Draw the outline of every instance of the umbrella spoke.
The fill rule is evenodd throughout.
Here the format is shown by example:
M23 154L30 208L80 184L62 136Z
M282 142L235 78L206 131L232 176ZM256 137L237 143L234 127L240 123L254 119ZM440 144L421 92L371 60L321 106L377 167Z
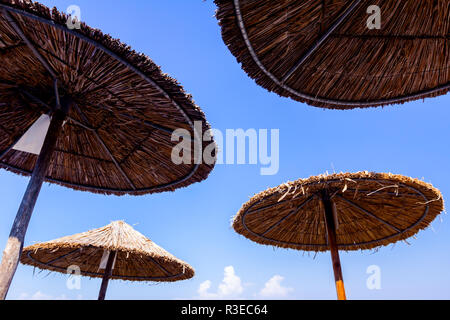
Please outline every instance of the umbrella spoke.
M306 205L313 199L317 196L313 195L312 195L299 206L297 208L293 210L286 216L279 221L268 229L267 231L262 234L263 237L277 227L286 220L292 216L296 214Z
M118 113L118 117L123 117L133 121L140 122L140 123L145 125L159 130L171 135L173 134L175 130L155 123L151 121L136 117L128 114L122 113ZM107 107L101 104L95 107L97 107L110 112L110 108ZM195 141L193 140L195 139L190 136L189 137L185 137Z
M235 231L251 240L261 244L292 249L317 252L330 251L338 299L342 301L346 299L342 269L338 250L368 250L409 238L424 228L444 209L442 195L439 190L430 185L416 179L398 175L378 173L359 172L354 173L313 176L308 179L300 179L294 182L289 182L288 187L308 186L309 190L313 195L295 210L289 205L289 214L279 221L281 215L285 215L288 210L282 210L278 207L265 211L258 215L247 215L253 206L257 205L262 206L267 203L272 204L274 196L278 196L280 188L287 185L281 185L277 188L272 188L257 194L244 205L233 220L233 227ZM389 182L409 190L407 197L402 197L402 192L393 199L384 193L375 198L365 197L355 203L337 194L341 190L347 190L348 180L357 183L357 189L372 190L379 188L381 183ZM361 202L364 207L372 208L371 205L380 205L379 217L357 204ZM404 225L409 225L400 230L392 224L398 224L398 216L405 217ZM423 206L410 207L423 199ZM412 191L418 192L414 199L409 195ZM305 205L314 198L319 199L308 206ZM378 224L365 216L367 215L382 223ZM272 225L264 234L258 232ZM440 203L434 203L432 208L427 204L431 201ZM338 235L339 222L342 226ZM425 205L424 212L420 209ZM399 213L393 215L394 210ZM337 211L339 206L339 218Z
M136 191L136 187L134 184L122 168L114 156L106 145L104 141L100 136L97 131L93 131L94 134L100 143L111 159L116 167L123 176L127 181L134 191L135 189Z
M132 188L134 190L136 190L136 186L134 184L122 168L119 163L106 145L104 141L100 136L97 130L93 130L92 132L93 132L97 139L109 156L115 165L116 167L126 180ZM75 108L80 116L83 120L84 122L89 124L89 122L87 118L83 112L81 110L77 104L75 104Z
M95 131L95 129L86 125L79 121L74 119L75 118L69 117L68 116L68 120L72 122L73 124L89 131Z
M2 8L1 10L3 14L10 25L16 32L20 37L26 44L33 53L35 56L42 64L48 72L49 72L53 79L57 79L56 73L53 69L49 64L45 58L41 55L36 47L31 41L25 34L22 29L14 18L8 11L6 8Z
M293 201L293 199L285 199L287 200L283 200L270 205L264 206L251 211L248 211L247 214L252 214L258 212L275 207L279 205Z
M99 296L103 299L105 295L108 281L114 279L118 279L134 281L148 281L169 282L190 279L195 275L192 267L183 261L178 259L135 230L129 225L122 221L116 221L107 226L86 232L35 245L25 248L21 256L21 263L37 267L40 269L66 273L69 267L75 263L79 268L80 275L99 278L103 278L101 294ZM108 259L104 269L100 269L101 265L96 269L101 256L108 252ZM61 257L60 249L65 249L67 244L71 251ZM75 254L76 259L66 259L62 259ZM50 265L56 261L61 261L56 265ZM168 270L176 270L172 273ZM79 249L73 250L74 246ZM114 248L110 247L114 243ZM43 262L50 259L47 263Z
M25 88L18 88L18 90L36 103L39 104L44 107L49 111L52 111L53 109L52 107L33 94L29 91L24 89ZM89 131L95 131L95 129L73 118L69 116L65 117L74 124L85 129ZM57 89L55 88L55 92L57 92ZM55 86L57 82L55 80ZM61 102L57 103L59 105L60 103Z
M183 186L206 179L206 174L214 167L203 163L192 165L188 173L184 174L184 168L170 172L161 172L154 182L153 171L142 172L145 168L134 162L123 164L123 154L115 150L117 146L109 143L107 133L100 132L99 118L93 118L83 109L93 103L97 110L106 108L111 112L114 121L123 122L134 121L142 127L142 139L138 134L129 139L129 150L133 149L138 141L143 141L145 131L155 131L156 140L164 140L163 146L174 144L169 138L177 128L186 128L191 134L183 138L200 142L196 146L201 151L201 136L194 128L194 120L201 120L204 128L210 128L203 115L192 100L173 79L162 73L149 58L142 60L129 58L138 54L130 51L130 55L117 51L116 43L109 41L104 43L75 30L68 29L55 12L51 14L44 10L27 10L20 6L0 3L1 24L11 30L13 42L9 43L0 42L6 47L19 43L30 44L34 51L26 50L23 54L37 63L32 63L30 70L23 70L34 76L44 76L46 88L39 88L45 93L54 96L55 100L43 99L51 108L44 107L50 110L57 109L59 97L58 86L61 92L61 100L66 97L67 92L76 92L76 98L84 100L78 102L94 128L76 116L66 118L70 123L93 132L95 148L101 151L114 162L115 169L110 174L120 180L117 188L117 180L101 177L107 185L101 184L93 175L82 184L67 173L65 180L49 176L46 181L59 183L72 188L101 193L126 194L139 194L171 191ZM95 94L100 87L108 95L121 102L110 107L101 105ZM52 85L46 68L42 67L35 55L39 55L41 61L52 68L60 79L53 78ZM1 165L18 173L26 172L30 170L14 163L5 163ZM155 120L149 112L156 112L153 108L155 103L164 107L157 110L161 120ZM165 106L173 106L182 117L170 118L171 110L166 110ZM94 69L110 77L111 81L107 81L96 73L90 72ZM142 179L143 186L138 185L136 178L137 174L143 174L147 179ZM21 34L8 24L10 20L22 30ZM129 100L130 96L145 98L145 102ZM130 75L131 87L125 82L126 74ZM69 90L64 89L68 79L72 79ZM90 98L95 102L85 99L85 94L94 93ZM166 165L168 169L175 165L168 159ZM28 21L36 22L33 28L28 27ZM12 75L22 77L16 71L12 68ZM21 39L20 35L26 35L28 43ZM141 61L146 63L136 65L131 61ZM155 155L146 153L144 157L151 158ZM107 173L109 169L102 167L102 173ZM79 166L74 170L82 170L84 166ZM18 84L13 82L12 87L18 88ZM12 65L18 61L10 60ZM111 155L117 156L113 161ZM8 12L2 16L2 11ZM67 139L64 144L69 143Z
M285 7L287 3L276 5L266 4L261 6L256 4L249 5L245 3L245 13L241 8L241 0L233 0L234 6L230 6L224 2L217 2L219 9L216 15L222 28L222 36L225 42L239 61L243 61L242 68L258 83L270 91L275 91L283 96L318 107L323 107L335 109L350 109L360 107L372 107L398 103L445 94L450 90L450 83L438 81L431 75L428 84L412 92L405 92L407 88L401 85L402 80L398 79L398 86L402 90L392 90L387 94L381 94L375 85L369 88L377 95L374 99L367 92L362 98L356 88L364 86L368 92L369 83L363 82L355 86L350 98L342 96L342 92L330 94L329 90L318 86L326 82L321 78L326 70L319 69L310 76L303 78L299 71L302 66L310 71L316 68L316 63L320 63L337 68L336 61L332 61L333 57L342 52L320 52L328 44L336 49L341 47L342 43L335 34L343 23L354 22L358 17L354 14L357 7L362 4L362 0L353 0L351 4L325 34L321 38L309 35L304 35L304 39L285 39L285 35L292 30L297 34L305 31L310 32L306 26L301 29L289 25L289 11L286 15L283 23L278 14ZM437 45L430 50L430 55L411 59L411 74L430 73L442 70L442 61L439 49L443 46ZM309 39L314 44L290 71L281 70L279 75L275 74L273 70L286 66L286 62L295 59L297 46L305 46ZM291 0L288 4L296 9L295 16L290 19L312 19L312 5L308 5ZM364 35L353 34L348 39L359 39L358 44L353 40L353 45L349 46L347 54L355 57L355 53L351 51L362 52L356 48L366 42ZM428 65L430 60L434 62L432 70L426 70L422 72L416 72L413 67L417 66L420 59L424 65ZM392 55L386 48L386 53L382 60L385 66L392 65ZM402 29L405 17L401 17L396 21L389 21L394 25ZM396 35L379 38L384 40L397 39L403 40L402 35ZM327 17L323 13L318 22L321 30ZM431 38L436 37L445 44L445 36L432 34ZM339 62L339 69L343 68L349 59L343 59ZM280 49L285 46L286 50L275 49L270 45L276 43L280 44ZM248 33L250 29L254 30L255 24L261 29L253 34ZM318 82L314 89L305 90L312 82ZM418 75L415 81L425 84L422 76ZM385 74L382 79L392 78L392 75ZM362 81L367 81L368 77L360 75ZM364 69L371 68L368 60ZM340 80L345 75L339 70ZM423 38L419 37L417 41L422 44ZM295 83L286 84L290 78ZM255 48L261 50L261 58L258 52ZM311 56L318 59L312 62ZM276 51L270 55L266 53L271 51ZM301 12L307 8L309 12ZM413 39L407 35L406 39ZM338 88L343 86L334 84ZM339 76L337 72L332 75ZM398 76L406 74L401 72ZM315 57L320 53L321 57ZM417 49L415 54L419 55Z
M54 109L48 104L29 91L21 87L18 87L19 92L20 92L25 95L36 103L42 106L50 112ZM71 117L67 116L66 118L75 124L85 129L90 131L94 130L94 129L86 125ZM55 94L57 101L57 106L61 105L60 104L60 99L57 86L57 81L56 79L54 83L55 85ZM8 84L7 82L4 84Z
M349 174L336 174L325 177L321 176L313 177L307 180L301 179L296 182L296 186L307 186L314 195L319 196L319 191L324 189L330 190L329 198L333 199L333 190L342 190L349 179L358 182L359 190L372 190L378 188L380 183L397 183L403 191L408 188L408 192L401 192L394 198L383 193L384 197L370 198L365 197L353 203L339 195L334 195L334 199L339 206L339 214L343 229L339 232L340 242L339 248L345 250L369 249L395 242L403 239L405 235L416 234L428 224L426 218L433 219L443 210L442 194L438 190L429 185L415 179L398 175L363 172ZM320 207L315 203L300 210L305 214L285 221L296 212L291 212L293 205L283 211L282 215L290 214L280 222L280 207L273 207L272 197L279 195L279 188L273 188L256 195L239 212L233 221L233 228L239 233L259 243L309 251L323 251L328 250L327 240L323 236L323 229L324 219L311 221L310 216L320 218L316 211ZM312 235L299 240L292 238L287 240L286 233L294 231ZM374 204L385 204L376 215L362 207ZM251 210L257 205L266 210L255 216ZM279 225L283 223L283 232L274 233L275 227ZM361 234L374 226L374 220L378 227L367 233ZM427 203L435 202L432 207ZM413 192L418 194L413 198ZM263 234L268 227L273 226ZM271 237L266 236L270 233Z
M44 264L51 266L51 264L59 261L75 253L80 251L81 249L79 248L77 249L72 251L64 255L54 259ZM29 252L28 255L31 259L31 252Z
M0 91L5 91L0 103L3 114L1 124L7 128L17 126L3 134L2 149L15 139L15 132L22 129L39 114L46 112L51 115L51 121L41 151L32 170L32 158L26 153L17 153L3 158L0 166L19 174L32 175L14 222L0 266L0 300L5 298L18 265L19 257L29 260L26 255L21 255L28 225L40 191L44 181L56 183L75 189L97 193L122 195L129 194L137 195L175 190L206 179L214 167L214 163L209 164L201 163L190 166L179 166L170 160L171 135L176 128L187 128L200 143L196 146L201 147L201 138L194 128L194 120L201 123L201 129L210 128L201 110L176 80L167 75L148 57L134 51L127 45L85 25L78 31L67 27L67 15L30 1L0 1L0 56L4 57L0 78ZM183 262L165 253L162 249L135 235L142 245L133 247L135 241L124 243L125 253L139 251L143 256L148 253L161 262L167 273L185 266ZM151 134L156 143L143 152L138 159L121 164L125 153L135 148L137 144ZM96 105L103 103L108 107L107 101L111 102L110 115L113 123L106 130L102 118L106 113ZM194 270L186 265L188 272L179 275L166 277L173 281L186 279L193 276ZM92 258L97 259L99 255L88 250L75 259L81 261L86 255L93 254ZM57 256L59 268L52 266L52 270L65 271L61 266L66 260ZM39 257L40 253L35 253L32 258L48 261L56 257ZM157 279L150 274L139 279ZM97 266L87 265L89 274ZM0 151L2 157L11 149ZM123 276L132 279L140 274ZM110 248L109 244L103 244L99 248ZM56 251L55 256L63 255L62 251ZM89 105L96 106L91 114ZM78 99L79 107L71 98ZM81 159L71 154L80 153ZM12 79L14 83L7 83L7 79ZM135 270L141 274L147 270ZM90 131L78 130L77 126ZM166 266L166 262L177 266ZM67 120L68 126L63 128Z
M319 49L322 45L338 27L342 25L346 18L353 12L354 12L357 7L363 0L355 0L347 10L345 10L332 26L329 29L301 58L295 65L283 78L281 82L283 84L300 68L309 57Z
M397 232L401 233L402 231L388 222L378 217L372 213L358 205L351 201L339 195L335 196L348 204L361 211L373 218L377 220L385 225L389 227Z
M24 94L36 103L41 105L47 109L47 110L52 111L52 107L30 92L22 88L17 89L22 93ZM74 124L85 129L89 131L95 131L95 129L73 118L69 116L65 117Z
M39 104L49 110L52 110L52 108L46 103L39 98L34 95L30 92L22 88L18 88L19 92L23 93L25 95L36 103Z
M167 133L171 135L174 130L155 123L150 121L135 117L127 114L119 113L118 115L129 119L141 122L141 123L152 127ZM51 52L37 45L35 46L48 54L62 63L69 68L73 68L73 66L62 60L56 56ZM77 73L79 75L91 82L97 84L97 82L91 78L77 72L79 70L75 70ZM108 89L108 93L115 97L123 103L129 105L128 103L109 90ZM98 107L104 110L110 111L110 109L100 104L97 107ZM195 138L190 137L192 141ZM55 96L57 93L55 90ZM193 129L193 126L190 127Z
M169 272L159 263L153 258L150 255L149 258L159 269L163 271L163 273L167 274L167 276L171 276L173 275Z
M154 80L143 74L139 72L133 67L128 63L119 57L114 57L118 60L132 70L137 72L141 77L149 83L171 103L182 115L194 131L194 125L190 117L180 105L174 100L172 96L158 85ZM54 80L58 80L56 74L47 62L39 52L37 48L39 48L45 51L53 56L53 54L42 48L32 43L27 39L25 35L17 23L13 20L15 24L20 31L20 35L24 37L23 39L37 57L41 61L52 76ZM169 129L146 120L134 118L146 124L169 133L172 134L174 130ZM2 9L9 17L13 18L5 8ZM126 114L122 116L128 117ZM60 61L62 62L66 64L65 61ZM54 93L57 95L57 92Z
M171 135L173 134L174 130L157 124L153 122L139 118L126 114L121 113L118 115L131 120L136 121L141 123L159 130L167 133ZM102 106L100 105L100 107L104 107Z

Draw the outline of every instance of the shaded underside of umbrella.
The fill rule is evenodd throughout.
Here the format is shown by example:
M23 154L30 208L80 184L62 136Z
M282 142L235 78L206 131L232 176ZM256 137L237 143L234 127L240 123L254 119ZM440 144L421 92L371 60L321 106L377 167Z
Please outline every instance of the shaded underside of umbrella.
M391 244L411 237L427 227L444 209L444 202L440 191L425 182L400 175L362 172L319 176L287 183L276 188L270 189L256 195L243 206L234 220L233 227L241 235L261 244L307 251L330 251L327 233L327 222L324 214L323 195L325 191L333 206L336 229L336 242L338 249L348 251L370 249Z
M213 168L214 164L194 163L175 165L172 160L172 149L179 141L171 141L174 129L186 129L190 134L190 140L198 139L200 147L206 147L211 142L201 142L202 133L210 128L203 113L178 83L167 75L145 55L137 53L119 41L81 23L80 29L69 29L67 25L68 17L55 9L51 10L39 4L27 1L0 0L0 109L0 166L20 174L31 175L38 156L13 149L15 144L43 114L51 114L55 105L67 98L74 103L67 115L47 171L46 181L81 190L106 194L141 194L170 191L204 180ZM196 120L200 123L198 130L194 130Z
M217 17L221 28L224 41L247 74L261 86L280 95L320 107L339 109L379 106L410 101L445 94L450 90L450 55L449 36L450 6L447 0L430 1L426 0L357 0L305 1L283 0L279 1L265 0L214 0L218 7ZM381 29L369 29L367 23L370 17L367 10L377 5L381 11Z
M81 275L94 278L103 278L105 274L105 267L101 268L102 258L105 252L116 252L115 260L110 279L116 279L134 281L170 282L188 279L194 277L194 270L191 266L175 257L166 251L122 221L118 221L101 228L43 243L35 244L24 249L21 258L23 264L34 266L38 268L66 274L71 266L80 267Z

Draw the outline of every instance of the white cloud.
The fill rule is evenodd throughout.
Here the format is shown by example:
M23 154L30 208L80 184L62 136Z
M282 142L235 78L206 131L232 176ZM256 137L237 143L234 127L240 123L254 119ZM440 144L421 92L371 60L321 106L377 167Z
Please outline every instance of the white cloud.
M44 293L40 291L38 291L33 294L23 293L19 294L18 300L68 300L68 297L64 294L55 297ZM78 299L80 299L83 297L79 294Z
M259 295L265 298L283 298L289 295L293 290L292 288L284 287L280 284L284 279L285 278L279 275L275 275L275 276L270 279L270 280L266 282L264 287L259 293Z
M209 280L202 282L197 290L198 295L197 298L204 299L237 299L241 297L244 291L244 287L249 287L254 285L252 284L243 284L240 277L236 275L235 270L233 266L229 266L224 269L224 277L222 281L218 286L217 291L211 290L212 286L212 282ZM252 296L259 298L269 299L286 298L295 289L283 286L282 283L285 279L279 275L275 275L265 283L263 288Z
M29 294L25 293L21 293L18 297L17 299L20 300L28 300Z
M53 297L49 295L45 294L40 291L37 291L36 293L31 296L31 300L53 300Z
M224 296L231 296L238 295L242 294L243 290L242 283L241 285L241 280L237 275L236 277L235 271L233 266L229 266L224 269L224 278L222 282L219 286L219 295Z
M236 298L243 293L243 288L241 280L236 274L233 266L229 266L224 269L224 278L221 283L218 287L217 293L213 293L209 292L212 284L210 280L201 283L197 291L201 299L217 299Z
M197 291L199 295L200 298L205 299L213 299L217 297L217 294L208 292L211 287L211 282L212 281L208 280L202 283L201 283Z

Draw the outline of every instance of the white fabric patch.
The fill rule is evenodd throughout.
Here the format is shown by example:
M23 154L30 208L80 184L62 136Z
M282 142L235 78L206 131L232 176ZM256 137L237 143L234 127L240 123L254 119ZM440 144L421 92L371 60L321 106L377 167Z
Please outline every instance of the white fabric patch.
M108 259L110 254L110 251L104 250L102 258L100 263L99 270L105 270L107 266ZM116 268L115 267L116 260L117 258L117 253L116 255L113 264L112 269Z
M51 119L50 116L44 114L34 123L16 144L12 149L33 154L39 155L44 143L45 138L49 128Z

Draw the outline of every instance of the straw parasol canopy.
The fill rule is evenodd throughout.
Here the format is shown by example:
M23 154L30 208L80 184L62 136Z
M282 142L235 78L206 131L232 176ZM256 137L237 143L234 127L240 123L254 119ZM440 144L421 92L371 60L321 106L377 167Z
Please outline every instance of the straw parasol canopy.
M337 233L337 245L340 250L349 251L374 248L410 238L429 225L445 209L441 192L429 184L419 180L399 175L380 173L359 172L318 176L287 183L275 188L269 189L256 195L242 207L233 222L234 229L241 235L261 244L306 251L328 251L327 234L321 198L324 190L328 192L335 205Z
M421 230L427 228L431 223L444 209L444 205L441 192L429 184L405 176L380 173L359 172L318 176L287 183L256 195L245 204L234 219L233 226L236 232L260 244L306 251L330 251L332 260L338 300L346 300L346 296L339 254L339 249L344 251L371 249L404 240L416 234Z
M81 275L93 278L103 278L98 300L104 300L109 280L113 279L133 281L171 282L193 278L194 270L191 266L175 257L135 230L129 225L122 221L116 221L105 227L43 243L36 244L25 248L22 253L20 261L24 264L47 270L54 271L66 274L74 266L79 268Z
M41 188L44 181L58 184L78 190L117 195L140 195L174 190L206 179L214 166L215 154L203 162L202 149L215 150L212 135L206 135L209 126L203 113L176 80L163 73L158 66L145 55L137 53L126 45L61 13L29 0L0 0L0 141L0 167L31 178L15 219L0 265L0 299L5 299L19 261L28 225ZM173 157L182 142L182 163Z
M430 1L426 0L335 0L331 1L257 0L214 0L218 7L217 15L225 43L247 74L265 89L283 96L318 107L338 109L379 106L410 101L445 94L450 90L450 56L449 35L450 7L447 0ZM380 7L381 29L372 28L372 15L376 14L373 5Z
M80 267L82 275L93 278L103 278L105 270L99 270L102 257L105 251L117 251L117 256L111 279L134 281L144 281L171 282L189 279L194 276L194 269L186 263L178 259L134 229L123 221L116 221L104 227L86 232L26 247L23 251L21 258L21 263L47 270L59 272L66 274L69 267L73 265Z
M184 129L188 131L192 140L197 139L204 148L212 142L201 142L203 133L210 128L202 111L176 80L167 75L148 57L134 51L128 46L82 23L79 30L67 28L68 17L55 9L51 10L40 4L25 0L0 0L0 55L2 63L0 67L0 167L25 175L31 175L38 155L15 150L16 143L41 116L50 112L58 102L70 99L72 106L66 115L65 124L57 141L45 180L78 190L107 194L144 194L175 190L206 179L213 168L214 163L194 163L175 165L171 158L173 148L179 141L171 141L173 130ZM198 133L194 133L194 124L199 121Z

